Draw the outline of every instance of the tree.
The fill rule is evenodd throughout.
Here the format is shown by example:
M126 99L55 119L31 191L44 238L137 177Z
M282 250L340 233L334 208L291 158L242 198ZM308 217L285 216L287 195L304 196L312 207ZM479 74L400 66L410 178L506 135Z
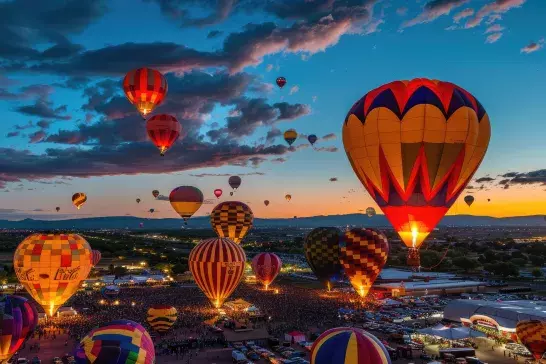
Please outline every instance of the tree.
M126 274L127 274L128 269L122 266L116 266L114 269L114 275L116 275L118 277L122 276Z
M115 268L113 264L110 264L108 268L109 274L114 274L114 270Z
M175 274L181 274L186 272L187 271L188 271L188 264L178 263L172 267L172 272Z
M546 259L542 256L538 255L531 255L530 254L529 259L533 265L537 267L541 267L544 266L545 260Z
M510 262L519 267L522 267L526 265L527 261L526 259L520 258L513 258Z
M544 275L541 269L537 267L532 270L532 273L533 277L538 278L542 277Z
M452 263L456 266L461 268L465 270L473 270L478 266L478 262L476 260L467 258L468 257L457 257L452 259Z

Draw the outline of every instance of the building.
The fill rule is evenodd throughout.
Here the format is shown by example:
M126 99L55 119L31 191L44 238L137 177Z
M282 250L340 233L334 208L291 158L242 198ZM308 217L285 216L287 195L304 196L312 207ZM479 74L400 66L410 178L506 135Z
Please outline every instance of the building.
M530 301L526 300L504 301L470 300L454 300L447 305L444 311L444 319L455 322L461 322L464 326L469 326L485 333L496 335L516 341L518 340L515 333L517 323L522 320L529 320L533 319L542 321L546 321L546 301Z
M456 275L450 273L436 272L414 272L409 270L405 270L393 268L386 268L382 270L377 279L377 281L383 283L404 281L421 280L446 279L451 279L456 277Z
M435 279L437 280L425 281L399 282L377 284L373 286L373 292L382 297L418 296L433 295L443 295L467 293L474 293L483 292L485 289L485 283L477 281L457 280Z

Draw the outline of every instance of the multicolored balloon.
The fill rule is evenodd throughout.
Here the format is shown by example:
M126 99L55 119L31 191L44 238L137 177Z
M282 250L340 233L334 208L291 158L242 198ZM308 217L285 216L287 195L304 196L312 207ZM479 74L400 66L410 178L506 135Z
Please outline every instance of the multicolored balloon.
M272 253L258 253L253 259L251 265L256 277L261 283L265 285L266 291L269 286L274 280L280 271L282 266L282 261L276 254Z
M464 197L464 202L469 206L471 206L473 203L475 199L472 195L468 195Z
M384 234L376 230L368 228L354 228L344 233L341 238L339 245L339 259L346 274L356 292L362 297L367 296L368 292L387 261L389 250L389 245L387 239Z
M153 197L156 198L158 197L160 193L159 192L158 190L153 190L152 193Z
M546 321L532 320L526 320L522 321L519 321L516 326L516 334L521 343L530 351L536 360L538 360L542 358L546 352Z
M182 126L174 116L166 114L159 114L151 117L146 123L146 128L148 136L159 150L162 157L165 153L178 139L182 130Z
M311 351L311 364L391 364L389 353L379 339L373 335L361 329L349 327L341 327L328 330L321 334L313 344Z
M242 182L242 181L241 177L237 176L232 176L228 179L228 183L233 190L237 190L240 186Z
M321 227L313 229L305 238L304 245L304 251L306 259L310 267L319 281L321 281L328 290L330 290L334 280L340 278L342 269L339 259L339 240L341 235L341 231L334 227Z
M203 202L204 198L202 192L198 188L191 186L179 186L171 191L169 198L170 203L173 209L183 218L185 225L187 225L187 221L201 206Z
M356 175L391 223L408 249L409 265L419 266L419 247L457 199L471 179L484 157L490 140L490 124L488 115L480 103L467 91L451 83L425 79L416 79L409 81L395 81L371 91L355 103L349 112L343 124L343 141L346 153Z
M161 334L168 332L170 330L177 320L178 312L175 307L167 305L155 305L150 307L147 313L147 323L151 326L153 330Z
M285 77L281 77L283 76L276 78L276 83L278 86L278 87L282 89L284 85L285 85L287 81L286 81Z
M249 206L239 201L226 201L217 205L212 211L210 215L211 226L220 238L226 237L239 244L249 231L252 228L254 215Z
M14 255L14 269L19 281L30 295L40 304L48 315L53 316L57 311L78 289L80 283L86 279L92 267L91 260L92 252L87 240L76 234L32 234L22 241L17 248Z
M243 276L246 260L246 256L242 248L231 240L226 238L210 238L202 241L191 250L189 257L189 268L197 284L213 305L217 308L221 307L224 301L228 298L238 285Z
M79 193L75 193L72 197L72 202L74 206L78 209L79 209L84 205L87 200L87 198L86 194L82 192L77 192Z
M369 207L366 209L366 213L368 217L372 217L376 215L376 212L374 208L373 207Z
M126 96L130 103L134 105L143 118L144 118L163 102L167 92L168 88L167 82L163 75L158 71L148 68L138 68L127 73L123 81L123 89Z
M141 324L128 320L116 320L108 323L91 331L82 339L75 355L76 364L89 364L93 363L98 364L106 363L111 364L155 364L155 353L154 344L149 334Z
M92 266L96 266L100 261L102 256L101 252L97 250L92 250L91 258L91 262Z
M214 190L214 194L218 199L222 196L223 192L222 189L216 189Z
M0 363L8 362L11 357L18 351L36 327L38 322L38 312L32 303L25 298L11 295L0 295Z
M298 133L293 129L288 129L290 130L285 131L284 136L285 141L287 142L290 147L298 137Z

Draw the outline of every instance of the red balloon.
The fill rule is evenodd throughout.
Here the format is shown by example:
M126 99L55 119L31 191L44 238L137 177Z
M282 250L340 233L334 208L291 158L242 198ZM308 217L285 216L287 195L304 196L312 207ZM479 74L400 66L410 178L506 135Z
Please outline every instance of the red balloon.
M146 127L148 136L160 151L162 157L165 153L180 136L181 126L177 119L174 116L165 114L158 114L147 120Z
M260 253L253 258L252 263L252 268L258 280L264 284L267 288L274 280L280 271L282 265L282 261L280 259L276 254L270 253Z
M276 80L276 84L281 88L285 85L287 81L286 81L285 77L278 77Z
M223 192L222 189L216 189L214 190L214 194L217 198L221 198L219 197L221 196Z
M91 261L92 265L95 266L98 264L101 259L102 256L100 251L96 250L92 250Z

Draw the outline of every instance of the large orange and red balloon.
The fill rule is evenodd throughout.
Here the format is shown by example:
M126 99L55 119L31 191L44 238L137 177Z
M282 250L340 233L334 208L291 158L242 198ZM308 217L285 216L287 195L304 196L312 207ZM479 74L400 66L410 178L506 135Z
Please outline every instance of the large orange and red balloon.
M535 359L540 360L546 352L546 321L532 320L525 320L517 323L516 328L516 334L521 343L531 352Z
M0 295L0 363L8 362L11 357L18 351L26 340L35 329L38 322L38 313L32 303L25 298L11 295Z
M269 286L274 280L280 271L282 266L282 261L276 254L272 253L260 253L254 257L251 265L257 279L268 289Z
M169 196L169 200L173 209L183 218L186 225L187 225L187 221L201 206L203 202L203 195L201 191L197 188L192 186L181 186L172 190Z
M395 81L371 91L355 103L349 112L343 124L343 141L346 153L356 175L382 210L409 249L411 265L419 265L419 247L460 195L474 174L484 157L490 140L490 124L488 115L480 103L467 91L451 83L425 79L417 79L409 81Z
M136 108L143 118L153 111L156 107L162 103L166 95L168 88L167 82L163 75L158 71L150 68L138 68L127 73L123 81L123 89L127 98Z
M191 250L189 257L189 268L197 284L210 301L216 308L220 307L236 288L243 276L246 259L246 256L242 248L231 240L226 238L210 238L202 241Z
M176 141L180 135L182 127L178 121L174 116L166 114L158 114L147 120L146 126L147 134L154 144L159 150L162 157L165 153Z

